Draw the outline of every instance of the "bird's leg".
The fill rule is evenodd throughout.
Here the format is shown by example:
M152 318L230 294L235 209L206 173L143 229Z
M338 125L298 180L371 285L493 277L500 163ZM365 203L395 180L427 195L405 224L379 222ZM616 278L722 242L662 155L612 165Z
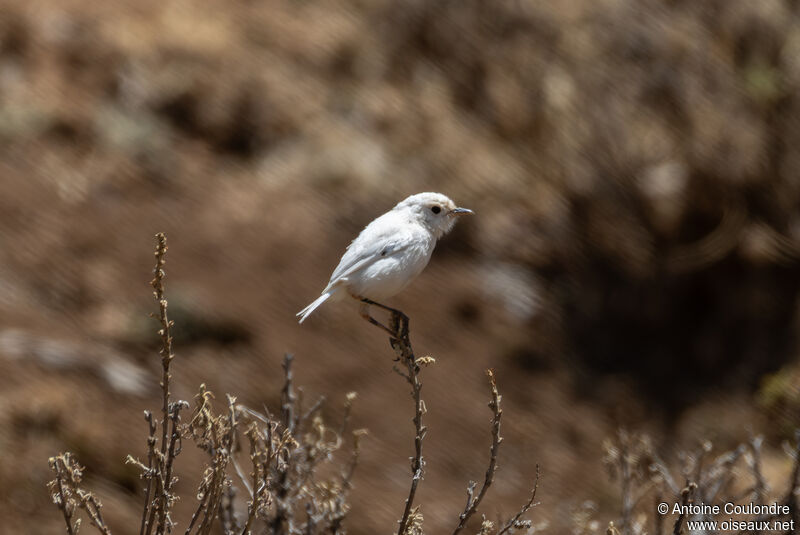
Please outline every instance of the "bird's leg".
M395 337L397 336L397 333L388 327L387 327L372 317L369 313L369 304L377 304L365 299L361 299L362 303L359 312L362 318L363 318L372 324L386 331L390 336Z
M376 302L366 298L362 298L361 301L367 305L374 305L391 313L391 328L386 327L381 324L380 326L389 332L394 338L407 338L409 333L409 318L401 311Z

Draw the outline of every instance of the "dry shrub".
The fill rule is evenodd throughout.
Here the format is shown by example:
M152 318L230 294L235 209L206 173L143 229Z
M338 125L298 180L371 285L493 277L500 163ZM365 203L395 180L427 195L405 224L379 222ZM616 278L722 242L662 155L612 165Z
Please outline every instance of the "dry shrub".
M176 500L174 466L186 440L190 440L209 457L201 472L196 496L198 505L187 525L186 533L208 534L218 524L225 533L251 533L260 524L273 533L342 533L341 525L349 509L347 498L358 457L360 438L366 431L349 429L349 417L355 393L346 397L343 421L335 427L326 423L320 414L324 399L305 409L293 386L292 355L286 355L283 366L285 378L279 415L252 409L239 403L229 395L223 412L215 412L212 393L201 384L194 401L194 407L187 421L182 417L190 407L188 402L171 398L172 327L163 286L166 238L160 233L157 238L155 278L151 281L159 308L162 372L162 405L160 419L145 410L149 430L146 459L141 460L129 455L127 461L140 469L145 488L140 535L172 533L176 525L171 511ZM85 510L92 524L105 534L111 533L100 515L100 504L93 495L80 487L82 469L71 454L65 453L51 459L50 464L57 477L49 484L53 501L62 511L70 534L76 533L81 524L75 513L79 508ZM249 494L246 516L235 512L236 483L232 472L238 476L238 484ZM347 434L352 436L350 457L340 462L334 454L343 448ZM240 467L238 458L243 456L242 441L247 443L250 470L248 477ZM323 474L325 465L330 465L329 474Z
M278 413L246 407L229 394L222 412L215 411L213 394L200 384L190 416L182 419L191 404L171 398L172 327L163 285L166 238L159 233L153 286L159 307L162 373L162 396L161 419L146 410L145 415L149 430L145 461L129 456L127 462L137 465L146 484L140 535L173 533L176 525L171 513L176 500L174 464L186 440L190 440L209 457L199 476L196 510L187 523L186 534L207 534L217 527L225 534L246 533L294 534L345 533L344 523L349 509L348 499L364 430L348 430L355 392L346 396L342 421L333 427L320 416L324 397L305 409L294 384L291 354L283 362L284 381ZM800 478L800 432L795 436L796 446L786 448L794 463L785 489L770 490L762 473L761 437L755 437L731 451L712 457L713 445L705 440L697 450L681 454L680 476L675 476L647 436L620 431L615 439L606 441L604 462L612 479L620 481L621 517L607 526L608 535L665 534L668 520L674 518L672 533L680 534L689 521L726 520L727 516L685 512L673 514L672 505L720 505L727 503L777 504L784 506L778 513L745 515L741 520L753 522L789 521L799 525L798 482ZM401 312L384 306L391 314L390 326L378 325L390 333L390 343L396 354L395 371L409 383L414 404L414 444L409 491L398 526L398 535L423 535L424 517L420 506L415 504L416 491L425 474L423 446L427 429L422 420L427 410L422 395L421 370L435 362L431 356L415 357L409 336L409 319ZM53 501L63 513L68 535L76 534L81 526L80 510L84 512L92 526L105 535L111 534L103 518L99 499L81 486L83 470L70 452L49 459L56 478L48 484ZM469 482L465 507L457 518L454 535L466 529L494 481L501 442L502 402L493 371L489 370L492 420L489 461L482 484ZM530 499L513 517L499 524L482 517L477 527L479 535L498 535L538 531L525 516L534 505L539 478L538 468ZM575 533L596 533L599 529L590 501L574 515ZM246 512L237 512L236 493L243 488L247 499ZM340 453L348 433L352 441L349 455L342 460ZM658 512L657 503L671 504L668 514Z
M703 532L710 534L728 532L719 524L732 518L754 528L743 528L739 534L764 532L759 523L788 522L796 528L800 523L800 510L798 500L798 477L800 473L800 431L795 436L795 446L785 445L785 449L792 462L785 486L770 490L762 472L761 448L764 438L757 436L731 450L714 455L711 441L703 441L696 450L680 453L680 468L677 475L658 454L648 436L621 430L614 439L606 441L604 462L612 479L617 480L620 486L621 510L619 520L609 524L606 532L610 535L634 535L697 532L688 528L687 522L708 521L717 522L717 530L707 526ZM598 533L600 525L590 512L575 516L577 533ZM751 504L762 506L777 505L776 510L771 512L754 511L731 515L723 509L726 503L744 506ZM668 504L667 514L658 510L658 504ZM712 506L719 506L719 513L708 512ZM681 507L678 514L674 514L676 504ZM685 509L690 505L699 506L694 509ZM672 530L668 526L668 520L672 520Z
M164 290L166 238L163 233L157 235L155 278L151 282L160 313L154 316L159 322L162 405L159 419L151 411L144 411L148 426L147 453L144 461L129 455L126 462L137 466L145 483L140 535L164 535L174 532L173 506L179 497L175 492L175 461L189 439L209 457L200 474L196 496L197 506L185 529L186 535L210 533L216 528L226 535L242 533L299 534L345 533L344 521L350 508L348 498L359 456L360 440L366 431L348 429L355 392L346 396L342 421L334 427L321 416L324 397L305 409L293 382L293 355L286 354L283 364L284 380L279 411L274 416L267 409L257 410L238 403L233 395L227 395L224 411L214 410L214 395L201 383L188 422L184 417L191 404L171 397L172 327ZM422 396L421 367L435 363L433 357L415 357L409 338L409 319L402 312L387 308L392 314L390 328L371 320L391 334L390 342L405 370L395 366L395 371L411 385L414 402L415 454L412 458L411 484L397 531L398 535L422 535L424 518L414 499L426 465L421 451L427 428L422 424L426 407ZM92 525L105 535L111 533L101 514L101 502L81 485L83 469L69 452L49 459L56 478L48 484L53 501L63 513L68 535L77 534L82 522L77 512L83 509ZM469 482L466 507L458 517L454 535L461 532L476 512L494 479L500 445L501 399L492 370L487 371L491 387L492 435L489 464L480 490L475 482ZM531 526L523 517L534 505L539 476L538 470L530 499L519 512L498 528L484 517L479 528L481 535L511 534ZM237 512L236 494L241 487L247 494L247 514ZM339 459L347 434L351 436L350 457ZM246 457L249 473L239 463Z

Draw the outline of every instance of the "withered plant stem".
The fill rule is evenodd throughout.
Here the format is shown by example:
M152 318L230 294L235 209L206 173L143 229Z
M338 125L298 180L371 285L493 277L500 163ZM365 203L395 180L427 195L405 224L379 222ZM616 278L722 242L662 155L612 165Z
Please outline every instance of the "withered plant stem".
M697 487L695 483L691 482L687 482L687 486L681 491L681 511L675 522L673 530L673 535L681 535L683 532L682 527L686 516L685 513L687 505L693 502L694 493Z
M144 416L148 424L149 433L147 442L148 448L148 460L147 469L143 475L147 480L144 504L140 527L140 535L145 535L148 524L148 518L151 518L152 505L152 497L154 473L154 465L155 449L157 440L156 435L157 427L151 412L145 409Z
M56 478L58 489L59 499L58 506L62 511L66 525L66 528L68 535L75 535L75 531L73 527L72 518L74 510L66 496L63 479L61 466L57 464L64 461L59 457L55 457L53 468L56 472Z
M498 535L503 535L516 526L520 520L532 507L536 505L535 500L540 477L540 467L537 463L536 468L536 474L534 483L530 498L515 516L511 518L497 534Z
M502 410L500 407L501 397L497 388L496 381L493 370L490 369L486 372L490 382L492 399L488 404L493 413L492 424L492 443L490 449L490 458L488 467L485 474L484 482L477 496L474 496L474 491L476 487L476 483L472 480L468 487L468 492L467 503L464 510L459 516L459 522L452 535L456 535L463 529L470 518L476 511L493 481L497 466L497 460L500 444L503 440L500 434L500 427L502 414Z
M390 343L400 361L405 365L407 373L403 373L395 367L395 371L405 378L412 388L412 397L414 401L415 409L413 421L415 429L415 454L411 462L412 477L409 492L405 504L404 511L399 524L398 535L404 535L413 506L415 496L419 483L423 476L424 464L422 453L422 443L427 429L422 423L422 417L424 413L424 404L421 398L422 383L419 378L420 367L414 355L409 336L409 319L403 312L381 305L377 305L391 312L391 324L390 329L394 334L390 339Z
M156 471L156 487L153 499L154 503L150 507L144 531L146 535L150 535L155 525L157 535L161 535L171 532L170 510L173 502L172 492L173 482L172 471L174 459L180 451L179 411L184 407L182 403L170 404L171 363L173 359L171 327L174 323L169 320L167 311L168 303L164 295L164 281L165 275L164 267L166 260L167 245L165 233L157 233L156 238L157 242L155 254L156 260L153 279L151 283L159 309L158 320L160 324L159 334L161 342L162 379L161 377L162 400L161 441L158 455L154 451Z

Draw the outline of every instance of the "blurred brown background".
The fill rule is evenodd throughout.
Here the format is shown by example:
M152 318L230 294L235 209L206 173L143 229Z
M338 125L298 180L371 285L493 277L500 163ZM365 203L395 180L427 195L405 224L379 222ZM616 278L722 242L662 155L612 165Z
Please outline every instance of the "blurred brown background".
M601 527L619 513L617 486L603 473L601 442L620 426L649 432L666 459L706 438L725 449L755 433L766 433L765 475L778 477L789 468L779 446L796 420L800 211L800 3L794 0L569 0L351 0L0 1L0 5L0 480L0 511L6 533L56 533L64 528L46 493L47 458L64 448L76 452L116 534L135 533L141 496L137 472L122 460L145 453L143 409L158 407L156 336L150 287L154 233L164 230L169 240L167 291L176 325L175 394L189 400L200 383L256 406L277 402L284 351L296 354L296 373L310 400L326 394L335 419L346 391L359 392L354 424L370 429L352 497L351 534L389 533L402 512L412 448L412 404L407 387L393 372L388 340L345 305L327 305L299 327L293 314L318 295L346 245L366 223L412 192L440 191L477 212L440 243L426 272L392 303L410 314L415 349L438 360L423 376L428 411L427 470L419 495L428 533L454 526L469 479L482 479L490 441L485 368L495 368L505 404L504 442L497 479L483 512L510 515L524 502L538 462L544 471L534 521L566 534L573 512L592 499ZM188 452L180 458L179 530L184 529L196 482Z

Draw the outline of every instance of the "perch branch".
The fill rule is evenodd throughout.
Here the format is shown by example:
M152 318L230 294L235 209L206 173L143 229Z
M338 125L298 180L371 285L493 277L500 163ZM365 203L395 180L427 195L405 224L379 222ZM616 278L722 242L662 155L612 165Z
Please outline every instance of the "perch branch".
M404 535L412 511L414 500L418 485L423 476L424 462L422 454L422 443L427 429L422 423L422 417L425 411L425 406L421 396L422 383L419 378L420 367L414 355L409 338L408 317L400 311L392 311L391 329L396 335L390 338L390 342L398 357L406 367L407 374L401 373L406 379L412 388L412 395L415 407L415 411L413 421L415 429L415 454L411 462L412 477L408 496L405 503L404 511L399 524L398 535Z
M425 406L421 396L422 383L419 378L420 363L432 362L432 358L419 361L415 358L409 337L409 318L402 312L367 299L363 299L364 304L374 305L390 312L391 316L390 326L387 327L371 318L366 312L362 315L371 323L390 333L390 343L397 356L397 360L403 362L408 373L404 373L396 367L393 368L398 374L405 378L412 388L411 392L415 407L413 422L415 429L415 453L411 460L411 469L412 475L410 488L398 529L398 535L404 535L412 513L414 500L418 485L423 476L424 462L422 454L422 443L427 429L422 423L422 417L425 411Z

